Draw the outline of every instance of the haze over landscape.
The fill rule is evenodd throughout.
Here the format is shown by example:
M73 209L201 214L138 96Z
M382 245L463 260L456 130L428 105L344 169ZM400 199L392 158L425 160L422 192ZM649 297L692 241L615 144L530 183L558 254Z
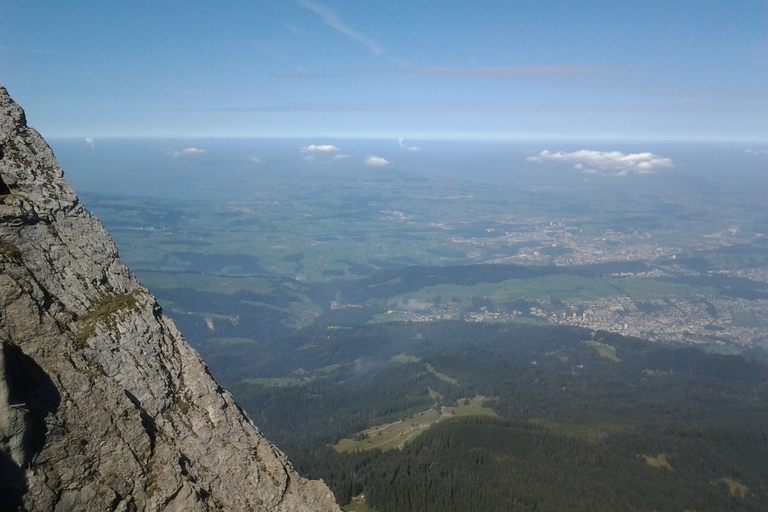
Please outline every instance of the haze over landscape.
M376 512L505 510L520 511L768 510L768 175L768 5L765 1L567 2L563 0L483 3L313 0L211 3L181 0L126 3L81 2L76 9L65 3L33 0L0 7L0 82L25 109L27 121L45 137L83 205L104 223L125 262L151 293L144 316L168 314L220 383L304 477L325 482L345 511ZM123 296L98 325L104 304L56 314L80 329L73 352L101 354L97 329L108 330L132 303ZM27 141L23 126L14 140L0 143L0 166L24 161L16 152ZM25 260L3 231L0 263L21 274ZM30 201L7 181L0 196L4 209ZM186 395L172 409L182 421L197 402ZM146 484L141 500L162 502ZM195 459L180 462L184 481Z
M82 2L78 4L33 0L4 4L0 21L0 79L26 109L35 126L49 137L279 137L509 139L713 140L761 142L766 141L766 39L768 8L761 0L660 2L542 1L468 3L464 2L341 1L231 2L222 3L162 0L127 3Z

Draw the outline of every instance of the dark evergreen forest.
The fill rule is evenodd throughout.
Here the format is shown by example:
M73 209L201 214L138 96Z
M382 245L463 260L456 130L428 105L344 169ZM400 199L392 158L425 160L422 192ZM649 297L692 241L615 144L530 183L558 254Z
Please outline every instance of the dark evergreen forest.
M619 335L573 328L440 322L373 324L342 329L304 330L281 339L280 347L261 346L258 355L242 362L249 374L276 377L305 376L288 386L266 386L260 381L230 382L229 388L267 436L280 446L305 476L326 480L342 505L364 492L366 502L380 512L504 510L536 511L589 510L768 510L768 366L745 357L709 354L697 349L666 347ZM471 417L448 419L433 426L401 450L336 453L331 445L370 426L404 418L420 411L481 394L500 418ZM426 370L427 363L457 381L448 383ZM420 360L398 363L389 359L403 352ZM604 357L596 347L615 348L615 358ZM662 453L666 463L652 465Z

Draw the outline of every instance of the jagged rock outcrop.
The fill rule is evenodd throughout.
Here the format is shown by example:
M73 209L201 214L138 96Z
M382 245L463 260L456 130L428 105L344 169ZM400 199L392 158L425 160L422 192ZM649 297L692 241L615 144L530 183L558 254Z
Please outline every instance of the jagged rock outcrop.
M226 391L216 384L198 355L184 340L170 319L164 316L154 298L120 260L114 244L98 220L85 210L68 184L49 147L36 131L27 127L23 111L0 86L0 344L0 508L45 511L87 510L248 511L338 511L334 498L324 483L301 478L280 451L267 441Z

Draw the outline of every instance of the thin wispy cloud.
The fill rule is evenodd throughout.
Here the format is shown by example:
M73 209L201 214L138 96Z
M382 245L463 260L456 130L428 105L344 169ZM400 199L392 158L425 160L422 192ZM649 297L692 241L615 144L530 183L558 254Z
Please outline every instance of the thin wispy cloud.
M589 150L582 150L568 153L562 152L553 153L545 150L535 156L526 158L526 161L542 163L564 163L573 165L575 169L588 174L596 174L602 171L616 171L617 176L625 176L629 173L644 174L654 173L658 170L673 167L671 158L662 157L649 152L626 154L617 151L609 152Z
M768 87L764 86L756 87L677 87L665 85L639 83L631 80L627 80L620 83L611 83L605 82L598 84L589 84L590 87L598 87L602 89L651 97L665 98L673 100L686 100L746 103L752 103L765 110L765 103L768 98Z
M335 155L333 158L334 161L342 161L352 157L350 156L352 155L342 154L338 154L340 155Z
M562 75L570 76L577 75L589 75L611 73L617 72L618 68L593 66L564 66L542 65L521 65L517 66L479 67L437 67L406 69L392 69L370 70L383 73L431 75L475 77L487 78L491 77L508 78Z
M374 156L369 156L365 161L365 165L376 167L383 167L391 163L382 157Z
M94 142L94 138L92 137L88 137L84 139L86 144L92 149L95 149Z
M276 73L272 74L273 77L290 79L295 78L337 78L342 76L377 75L412 75L454 77L499 78L552 77L569 77L625 74L626 70L617 67L609 66L572 65L568 66L544 65L521 65L517 66L475 67L437 67L413 68L405 66L382 68L365 68L329 73L304 72L306 71Z
M18 51L22 52L44 54L59 55L63 55L83 57L85 55L77 53L54 50L39 49L20 47L0 45L0 50L14 51Z
M305 0L299 0L299 5L313 12L322 18L328 26L347 36L370 49L375 55L379 55L384 52L378 45L365 36L345 25L333 11L321 5Z

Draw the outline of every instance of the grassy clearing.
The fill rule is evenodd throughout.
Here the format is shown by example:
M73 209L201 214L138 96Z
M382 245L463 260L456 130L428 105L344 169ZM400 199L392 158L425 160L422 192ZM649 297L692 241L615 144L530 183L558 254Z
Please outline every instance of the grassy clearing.
M356 434L354 439L342 439L333 447L338 453L376 449L384 451L395 449L401 449L406 443L415 438L436 423L446 418L469 416L498 416L493 410L482 405L485 399L482 395L471 399L461 399L455 407L442 407L440 411L432 409L418 413L408 418L394 422L371 427Z
M328 366L315 370L316 373L325 374L331 374L335 372L341 367L342 367L342 364L333 364Z
M437 371L433 366L429 364L425 364L427 370L436 377L441 380L452 385L458 385L458 380L450 377L443 373Z
M205 340L206 343L215 344L221 347L233 347L237 346L246 345L257 344L257 342L249 338L230 338L224 337L222 338L209 338Z
M294 378L255 378L251 379L245 379L242 381L243 383L254 384L265 388L278 387L282 387L296 385L302 382L302 379Z
M502 304L524 298L533 301L548 299L564 301L577 300L594 301L619 295L625 295L636 301L645 301L662 298L675 297L686 299L703 296L714 296L718 294L717 288L661 282L639 278L591 278L561 274L556 274L530 279L514 279L496 283L481 283L471 286L444 284L426 287L415 292L389 297L388 304L406 304L411 300L419 302L431 303L436 296L442 297L444 301L450 298L451 306L460 311L466 311L472 308L472 299L478 297L487 298L497 304ZM392 320L387 318L381 321Z
M623 361L616 356L616 350L613 346L597 342L591 341L587 341L585 344L595 349L601 357L605 358L617 363Z
M714 481L713 484L718 484L722 483L726 484L732 497L746 498L749 490L747 486L741 483L730 478L721 478Z
M617 290L608 278L589 278L560 274L556 274L530 279L513 279L495 283L481 283L471 286L444 284L426 287L414 293L405 294L389 298L404 303L411 299L428 302L436 295L445 298L449 298L460 307L470 307L472 297L485 297L496 303L510 302L522 298L530 300L536 300L550 298L564 301L573 299L590 300L596 300L617 295Z
M624 279L614 279L610 280L611 286L637 301L647 301L657 299L665 299L669 297L677 297L689 299L693 297L708 296L714 296L718 295L718 291L715 287L700 286L672 283L640 278L628 278Z
M665 469L670 471L674 471L673 467L670 464L667 459L667 454L661 453L656 457L652 457L647 455L643 455L647 464L654 468L661 469Z
M479 395L471 399L467 398L458 400L456 406L446 406L442 407L442 413L443 417L450 416L450 417L479 416L487 416L496 417L499 415L491 408L483 406L486 398Z
M738 347L727 345L721 342L722 343L712 343L703 348L706 351L712 353L724 355L742 355L742 350Z
M403 353L390 358L390 361L403 364L416 363L420 362L420 358L414 356L410 356Z
M377 512L376 510L368 506L365 502L365 497L363 493L359 496L353 497L352 501L348 504L342 507L343 512Z

